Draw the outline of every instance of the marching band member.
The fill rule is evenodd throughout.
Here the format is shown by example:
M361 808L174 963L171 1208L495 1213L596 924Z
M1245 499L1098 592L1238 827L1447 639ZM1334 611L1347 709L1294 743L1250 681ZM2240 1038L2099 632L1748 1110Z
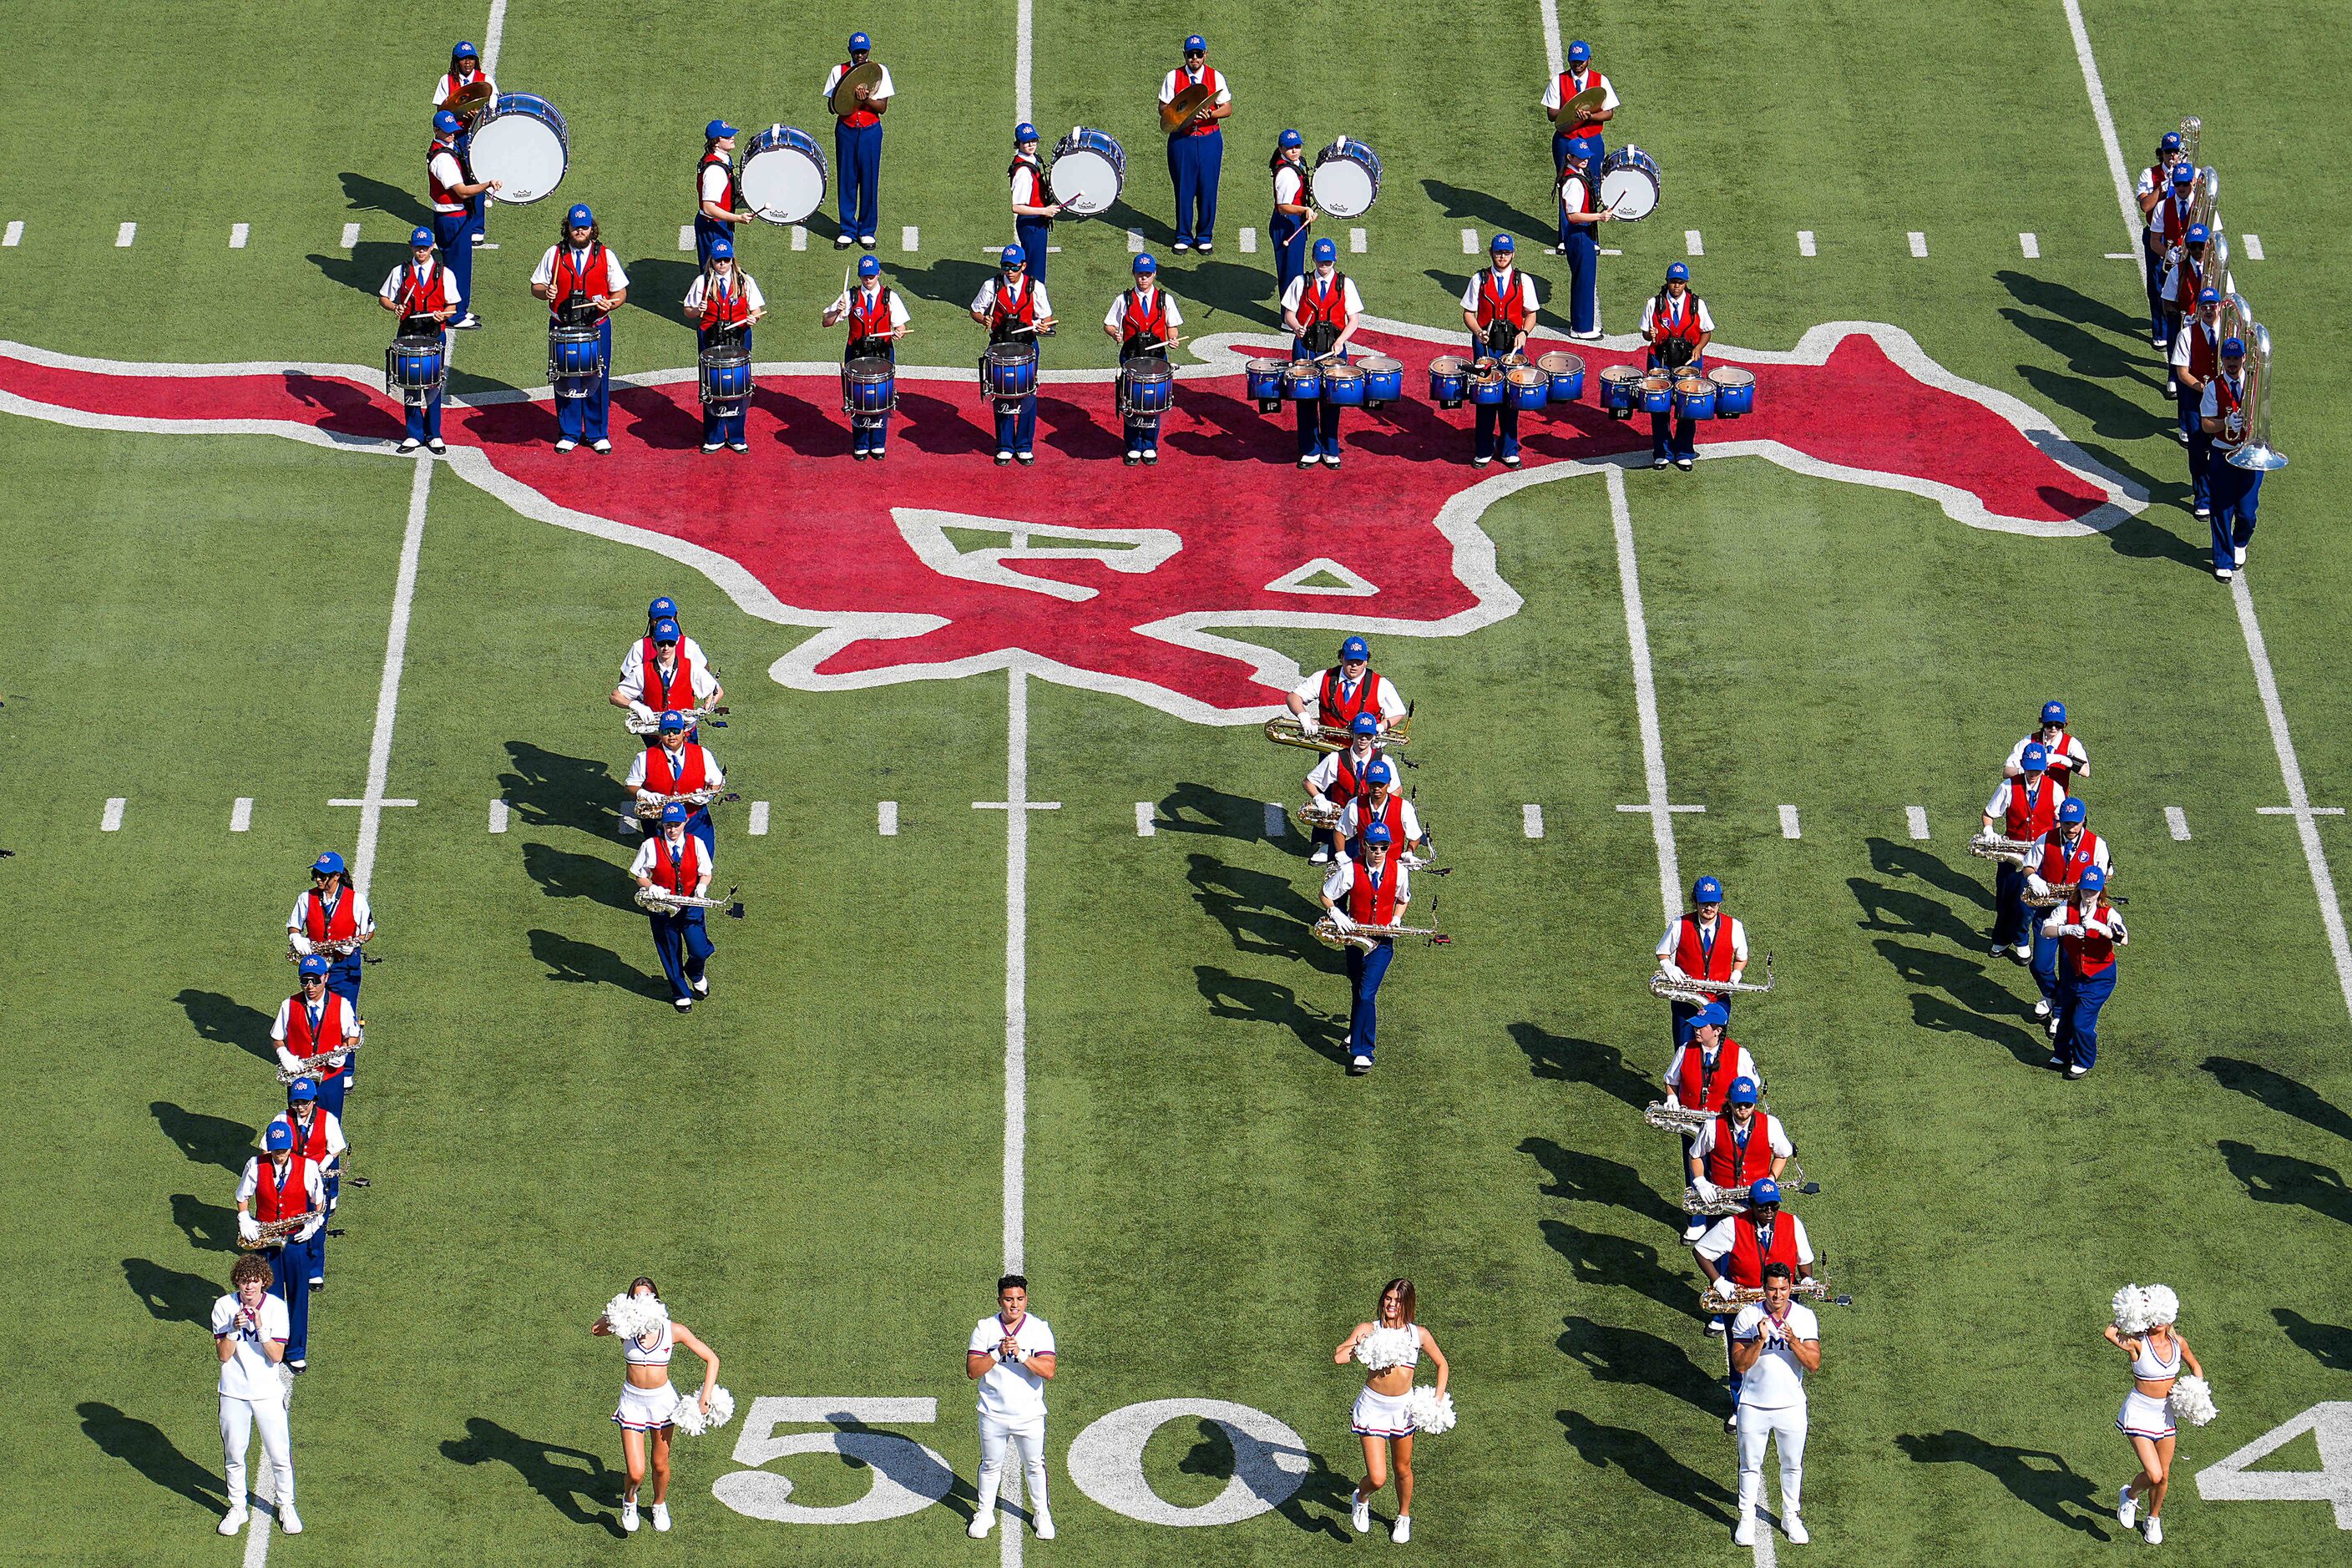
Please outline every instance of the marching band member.
M2183 158L2171 165L2166 194L2150 212L2147 239L2150 264L2156 274L2151 289L2157 319L2152 322L2158 347L2168 344L2182 324L2173 307L2169 285L2173 249L2185 244L2192 223L2190 215L2198 170Z
M1748 1050L1727 1036L1727 1011L1718 1003L1710 1003L1692 1015L1689 1040L1676 1047L1664 1070L1667 1109L1703 1111L1718 1118L1728 1113L1729 1093L1737 1081L1760 1085L1760 1075ZM1709 1224L1704 1215L1693 1215L1687 1220L1683 1240L1693 1244ZM1697 1137L1686 1134L1682 1141L1686 1173L1691 1164Z
M1704 300L1689 290L1687 265L1676 261L1668 267L1663 290L1644 303L1641 335L1649 347L1646 364L1652 369L1675 373L1685 368L1703 373L1706 349L1715 328ZM1663 469L1670 463L1686 472L1695 465L1695 421L1680 414L1654 413L1650 416L1653 438L1653 468Z
M2066 797L2065 788L2047 776L2048 752L2038 741L2027 743L2018 756L2019 776L2002 779L1983 812L1982 830L2029 842L2041 838L2055 826L2057 808ZM2029 962L2032 954L2028 911L2021 901L2026 884L2023 868L2007 860L1996 861L1996 916L1990 951L1996 956L2010 952L2018 962Z
M703 1413L709 1415L719 1366L719 1356L684 1324L670 1318L662 1305L658 1326L634 1337L619 1336L603 1313L591 1327L592 1335L623 1338L625 1380L613 1421L621 1427L626 1479L623 1500L622 1529L632 1533L639 1528L638 1495L648 1467L648 1446L654 1481L652 1521L657 1533L672 1528L666 1501L671 1475L669 1459L676 1410L685 1402L670 1380L669 1368L675 1348L681 1345L704 1360L706 1373L697 1399ZM662 1303L653 1279L640 1276L631 1283L627 1295Z
M1344 805L1336 833L1341 849L1360 858L1361 849L1355 842L1372 826L1385 826L1401 862L1407 849L1427 850L1429 841L1412 802L1394 793L1394 765L1382 756L1366 765L1361 774L1364 788Z
M1402 922L1410 900L1410 872L1391 859L1391 829L1376 821L1363 830L1360 856L1339 855L1322 889L1322 902L1343 933L1362 926L1387 927ZM1349 1034L1349 1074L1360 1077L1372 1070L1377 1030L1376 994L1394 957L1394 938L1377 937L1370 952L1351 942L1346 949L1346 966L1352 995Z
M466 303L450 273L436 258L434 230L419 226L411 233L412 259L390 272L378 295L381 307L396 315L395 336L439 336L446 350L447 324ZM404 437L396 451L407 455L425 444L437 456L446 451L442 437L443 386L436 385L424 404L404 405Z
M2158 142L2155 163L2142 172L2137 182L2137 201L2143 218L2143 258L2152 343L2160 349L2172 341L2167 328L2163 289L2164 275L2164 249L2153 226L2154 215L2172 187L2172 169L2182 161L2182 140L2179 131L2167 131Z
M2116 1319L2102 1330L2104 1339L2129 1355L2133 1383L2115 1423L2128 1439L2142 1468L2117 1494L2117 1521L2126 1531L2135 1527L2142 1496L2147 1500L2148 1514L2141 1529L2147 1544L2159 1544L2163 1538L2159 1516L2168 1490L2178 1431L2169 1408L2169 1397L2185 1364L2191 1375L2203 1380L2203 1368L2177 1329L2179 1297L2169 1287L2157 1285L2142 1288L2127 1285L2115 1296Z
M1739 1187L1768 1178L1778 1181L1794 1149L1779 1117L1758 1110L1759 1090L1757 1079L1743 1075L1727 1086L1720 1113L1703 1127L1685 1155L1685 1171L1693 1192L1705 1203L1715 1203L1723 1190ZM1715 1223L1705 1215L1695 1215L1685 1229L1685 1240L1695 1245ZM1709 1332L1721 1332L1720 1319L1710 1323Z
M274 1481L274 1509L280 1529L290 1535L303 1530L294 1505L295 1490L287 1393L280 1373L291 1331L287 1302L270 1291L272 1268L261 1256L250 1254L238 1258L230 1273L231 1291L213 1303L210 1321L220 1368L217 1384L227 1511L216 1529L222 1536L235 1536L249 1521L247 1458L253 1430L257 1426Z
M593 325L599 334L599 363L586 395L555 397L560 433L554 450L567 453L584 440L595 453L610 453L613 444L607 439L612 350L612 313L626 301L629 279L617 256L601 242L601 231L588 205L577 203L569 209L557 242L547 249L531 278L532 295L550 303L551 324L571 327Z
M279 1067L292 1074L313 1058L338 1050L351 1050L341 1069L317 1081L318 1101L340 1119L354 1072L356 1052L363 1034L353 1003L341 993L328 989L328 960L314 952L299 958L298 991L282 1003L270 1030Z
M454 101L461 91L480 83L495 98L497 91L495 81L481 67L478 50L470 41L459 41L452 50L448 70L437 79L431 107L436 110L454 110ZM477 247L486 243L487 195L477 195L471 200L472 242ZM472 134L469 118L461 115L462 129L454 147L460 161L469 161Z
M684 637L674 616L655 620L648 636L625 655L618 682L609 700L614 706L626 710L641 721L656 721L665 711L707 710L724 702L724 689L713 675L698 645ZM656 609L667 602L656 600Z
M1139 358L1169 359L1169 349L1181 340L1182 313L1174 298L1156 285L1157 260L1147 252L1137 255L1132 264L1133 286L1115 297L1104 319L1104 331L1118 343L1119 363ZM1156 464L1160 417L1152 415L1148 422L1126 421L1124 465Z
M288 1086L288 1109L274 1119L268 1127L286 1127L295 1156L311 1163L320 1173L324 1187L326 1213L331 1217L338 1204L342 1157L349 1147L337 1115L318 1106L318 1086L311 1080L302 1078ZM310 1251L308 1286L313 1292L324 1288L324 1233L316 1237ZM264 1129L264 1145L266 1149L268 1128Z
M1302 134L1295 129L1282 131L1269 167L1273 181L1273 210L1269 223L1269 239L1275 255L1278 299L1306 271L1307 249L1307 230L1317 216L1308 198Z
M2044 933L2060 941L2054 1002L2059 1022L2051 1066L2064 1064L2064 1076L2072 1081L2086 1076L2095 1065L2097 1018L2117 982L2115 950L2129 942L2124 921L2105 890L2108 876L2095 864L2080 870L2075 895L2055 908L2042 926Z
M2015 780L2023 774L2023 753L2029 745L2039 744L2044 752L2046 774L2065 788L2070 798L2075 794L2078 781L2088 774L2091 766L2083 742L2067 731L2068 711L2063 700L2052 700L2041 706L2039 728L2021 738L2003 762L2003 776Z
M1523 353L1538 310L1535 279L1515 268L1513 237L1497 232L1489 244L1490 265L1475 275L1466 285L1461 301L1464 322L1472 334L1471 358L1490 355L1500 359ZM1477 405L1475 413L1473 465L1483 468L1497 454L1507 468L1519 467L1518 408L1507 398L1500 405Z
M2054 829L2037 839L2024 867L2027 890L2035 898L2048 898L2054 889L2074 889L2084 869L2095 866L2104 874L2111 871L2110 849L2103 837L2086 829L2087 808L2083 801L2070 796L2058 806ZM2058 941L2034 921L2031 969L2042 998L2035 1006L2034 1017L2046 1020L2049 1031L2054 1035L2060 1024L2052 1008L2056 995ZM2053 1056L2051 1066L2062 1065Z
M1063 207L1051 198L1038 151L1038 134L1034 125L1024 121L1013 129L1014 156L1007 171L1016 241L1029 262L1033 279L1041 284L1046 276L1052 226Z
M2170 353L2171 375L2177 393L2179 437L2188 449L2193 515L2203 520L2211 517L2210 475L2212 444L2199 418L2204 390L2217 371L2221 333L2220 290L2209 284L2199 291L2194 317L2184 323L2176 336Z
M627 792L624 811L664 797L724 789L725 772L709 750L689 739L684 714L671 710L662 712L657 722L658 744L640 752L633 762L625 782ZM715 851L715 831L708 805L689 806L688 831L701 840L706 849Z
M1345 807L1363 788L1363 771L1381 756L1379 720L1370 712L1358 712L1349 724L1350 742L1347 748L1324 753L1305 777L1304 784L1309 805ZM1311 835L1310 865L1327 865L1338 846L1337 826L1315 829Z
M846 248L854 240L869 251L875 247L878 206L878 178L883 139L882 119L896 90L887 66L882 68L879 82L855 88L856 109L835 118L835 164L840 181L836 249ZM846 45L849 59L832 68L822 90L828 107L843 75L867 63L872 43L866 33L853 32Z
M1809 1422L1804 1384L1807 1373L1819 1371L1821 1355L1818 1317L1811 1308L1792 1301L1793 1273L1786 1263L1771 1262L1762 1268L1763 1300L1743 1306L1730 1331L1731 1365L1742 1386L1736 1426L1738 1458L1738 1513L1734 1542L1752 1546L1762 1487L1762 1464L1768 1440L1778 1440L1780 1479L1780 1522L1791 1543L1807 1544L1811 1539L1800 1515L1803 1456Z
M1000 255L1001 273L985 280L970 309L974 321L989 329L991 343L1039 339L1050 333L1055 324L1045 287L1027 275L1028 256L1020 246L1006 246ZM1016 458L1025 467L1033 463L1037 395L1034 387L1014 405L997 404L995 410L996 463L1001 467Z
M1436 1367L1434 1394L1444 1396L1451 1368L1431 1332L1417 1323L1417 1293L1412 1279L1398 1277L1383 1287L1374 1321L1360 1323L1334 1352L1335 1365L1361 1361L1370 1374L1351 1410L1350 1427L1362 1439L1367 1478L1350 1491L1351 1527L1360 1534L1370 1531L1370 1500L1384 1486L1392 1457L1399 1501L1391 1540L1397 1543L1408 1542L1414 1479L1412 1457L1415 1424L1408 1406L1419 1359L1425 1351Z
M1187 122L1168 136L1168 162L1175 195L1174 249L1180 255L1195 247L1203 254L1211 254L1223 150L1221 122L1232 113L1232 97L1223 74L1205 65L1206 45L1201 35L1187 36L1182 44L1183 65L1166 74L1159 98L1160 105L1170 105L1182 88L1205 84L1211 89L1208 102Z
M668 619L682 626L683 621L675 600L667 595L660 595L649 602L646 620L646 634L625 653L624 676L630 659L653 659L657 656L654 634L661 620ZM696 638L681 633L678 653L698 666L707 666L708 662ZM625 699L614 701L615 706L627 707Z
M1597 163L1604 155L1602 129L1614 116L1620 102L1607 77L1590 67L1591 47L1584 40L1573 40L1567 50L1567 69L1553 77L1540 102L1552 127L1553 164L1557 170L1561 158L1572 149L1589 163ZM1601 108L1577 114L1563 124L1560 111L1577 96L1597 85L1604 94Z
M1337 246L1328 237L1313 242L1313 273L1292 279L1281 299L1282 327L1294 334L1293 359L1337 360L1348 363L1347 346L1360 322L1363 306L1354 280L1336 269ZM1341 466L1338 436L1340 406L1333 403L1299 401L1297 411L1300 468L1315 468L1318 460L1333 469Z
M1778 1180L1760 1176L1751 1184L1749 1207L1744 1212L1719 1219L1697 1242L1693 1251L1718 1304L1725 1303L1740 1289L1761 1289L1763 1268L1776 1262L1790 1268L1795 1279L1811 1279L1814 1256L1803 1223L1793 1215L1780 1215ZM1727 1337L1727 1384L1733 1409L1725 1423L1727 1432L1735 1431L1742 1395L1740 1376ZM1719 1316L1709 1323L1709 1333L1721 1331Z
M1028 1292L1025 1276L1009 1272L998 1281L999 1312L979 1320L967 1344L966 1373L977 1384L981 1452L975 1510L966 1533L973 1539L984 1539L993 1525L1008 1444L1022 1462L1034 1529L1040 1539L1052 1540L1056 1535L1048 1508L1048 1471L1045 1449L1045 1403L1043 1385L1056 1374L1055 1342L1048 1323L1027 1310Z
M427 201L432 212L432 229L443 260L454 279L454 294L467 303L466 312L452 323L456 330L471 330L482 324L471 308L472 252L479 221L475 213L475 199L502 187L498 179L478 180L457 145L463 125L457 114L444 109L436 112L432 122L435 134L427 152Z
M2175 336L2196 315L2198 297L2207 285L2206 251L2212 234L2205 224L2190 223L2169 252L2165 284L2166 308ZM2168 394L2178 396L2178 386L2168 385Z
M699 898L708 896L715 853L686 830L689 813L682 804L672 802L662 808L658 832L648 832L630 868L638 887ZM715 950L708 933L704 910L694 906L670 913L648 910L656 950L679 1014L690 1013L695 999L710 993L705 967Z
M899 293L882 285L878 258L867 255L857 258L857 284L838 297L821 317L821 324L830 327L846 320L848 328L844 354L844 365L857 358L877 357L896 364L895 342L909 330L909 315ZM887 457L887 414L865 421L852 419L853 459L883 461Z
M257 1241L261 1226L308 1216L297 1230L259 1248L271 1271L271 1291L285 1302L289 1320L284 1363L298 1374L307 1369L307 1338L311 1246L326 1217L324 1187L317 1167L294 1152L292 1133L281 1124L265 1131L262 1153L247 1158L236 1192L236 1226L240 1241Z
M1693 884L1693 910L1675 917L1654 949L1660 970L1671 980L1739 982L1750 957L1743 921L1722 917L1723 890L1717 878L1703 875ZM1670 1004L1671 1035L1677 1047L1687 1042L1697 1006L1681 1000ZM1712 994L1711 1002L1724 1009L1727 1025L1731 1006L1730 993Z
M710 265L713 242L722 239L731 241L738 222L758 216L744 204L733 156L738 130L722 119L714 119L706 125L706 150L698 164L696 178L697 213L694 224L698 267L707 270Z
M765 316L764 298L756 282L736 264L731 238L716 237L708 245L709 258L684 297L683 310L697 326L698 351L719 345L734 346L751 352L752 324ZM710 454L725 445L739 453L749 451L747 436L749 398L727 414L724 405L704 404L701 452Z
M1303 723L1349 731L1360 715L1369 714L1376 720L1378 732L1384 734L1407 718L1410 710L1392 682L1370 668L1368 642L1360 637L1349 636L1340 646L1336 665L1305 679L1286 699L1289 712ZM1311 720L1307 712L1310 703L1316 709Z
M1570 272L1570 336L1581 341L1597 341L1601 336L1598 300L1598 225L1616 219L1613 208L1602 208L1598 202L1598 169L1572 144L1562 153L1559 161L1556 195L1559 212L1559 243L1556 252L1566 257Z
M2256 524L2263 470L2240 468L2226 458L2242 445L2246 434L2243 380L2245 343L2234 335L2222 341L2218 374L2207 382L2200 405L2200 426L2213 439L2209 471L2212 557L2216 579L2227 583L2245 564L2248 547Z
M346 955L329 959L328 986L356 1006L362 975L362 950L376 932L367 896L350 886L343 858L337 851L323 852L310 868L313 886L299 896L288 921L289 942L298 955L310 954L314 942L353 940L356 943Z

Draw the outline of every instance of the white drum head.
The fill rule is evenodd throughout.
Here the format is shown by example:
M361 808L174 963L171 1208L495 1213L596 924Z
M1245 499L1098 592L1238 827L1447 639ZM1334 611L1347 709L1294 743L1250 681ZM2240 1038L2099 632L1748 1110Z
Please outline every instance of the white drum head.
M1601 174L1599 195L1600 205L1604 209L1613 209L1621 220L1638 220L1645 217L1656 209L1659 200L1659 183L1649 172L1637 166L1625 166Z
M821 207L825 193L824 172L800 149L776 146L750 156L740 171L740 189L745 204L771 224L788 225L802 221Z
M511 113L492 120L473 135L469 159L478 179L499 179L503 184L493 195L502 204L523 205L537 201L551 194L562 178L567 163L563 144L551 126L527 114Z
M1108 157L1091 150L1080 148L1055 159L1046 182L1055 201L1070 211L1086 216L1105 212L1117 202L1122 186L1119 173Z
M1318 166L1310 176L1310 188L1316 205L1330 216L1346 219L1364 215L1372 204L1375 192L1370 171L1358 163L1336 157Z

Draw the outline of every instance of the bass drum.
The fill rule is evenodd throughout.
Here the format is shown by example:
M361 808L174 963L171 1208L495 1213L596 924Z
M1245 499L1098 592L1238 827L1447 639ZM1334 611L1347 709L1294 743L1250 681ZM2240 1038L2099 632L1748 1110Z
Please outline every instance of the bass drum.
M1122 191L1127 163L1121 145L1107 132L1078 126L1056 143L1045 182L1054 198L1066 211L1079 216L1097 216L1115 205Z
M478 120L468 145L468 160L477 179L499 179L501 187L492 194L497 201L511 205L530 205L553 193L568 168L568 130L562 115L548 100L530 94L514 93L499 96Z
M1662 184L1657 162L1637 146L1627 144L1609 153L1602 161L1598 197L1601 208L1613 210L1621 221L1638 221L1653 214L1659 205Z
M739 176L742 200L761 219L772 225L788 226L802 222L823 205L830 175L824 153L813 138L796 128L778 124L752 136Z
M1318 152L1309 184L1315 205L1334 218L1354 218L1368 212L1379 195L1382 169L1381 159L1365 143L1343 137Z

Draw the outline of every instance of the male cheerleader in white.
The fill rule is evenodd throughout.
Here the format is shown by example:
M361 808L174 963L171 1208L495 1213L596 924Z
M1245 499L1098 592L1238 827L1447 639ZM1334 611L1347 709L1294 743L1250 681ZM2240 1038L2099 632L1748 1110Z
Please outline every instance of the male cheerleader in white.
M1808 1416L1804 1381L1821 1363L1818 1321L1812 1310L1792 1300L1793 1269L1776 1260L1762 1270L1764 1301L1744 1306L1730 1329L1731 1364L1740 1387L1737 1427L1738 1463L1738 1510L1734 1539L1738 1545L1753 1545L1762 1484L1762 1465L1768 1439L1778 1437L1780 1473L1781 1522L1790 1542L1802 1544L1811 1539L1799 1513Z
M1045 1454L1045 1407L1043 1385L1055 1374L1055 1337L1045 1321L1028 1312L1026 1278L1008 1273L998 1283L1000 1311L978 1321L967 1350L966 1374L978 1382L980 1449L977 1506L967 1534L984 1539L993 1524L1008 1441L1018 1453L1025 1471L1032 1521L1039 1539L1053 1539L1055 1533L1047 1505L1047 1473Z
M248 1521L247 1457L253 1426L258 1425L267 1458L274 1472L274 1508L282 1531L299 1534L303 1528L294 1507L294 1480L288 1412L288 1385L280 1370L291 1329L286 1301L268 1291L273 1277L269 1263L251 1253L238 1259L231 1273L232 1291L215 1302L210 1320L219 1362L220 1424L228 1510L217 1528L222 1536L236 1535Z

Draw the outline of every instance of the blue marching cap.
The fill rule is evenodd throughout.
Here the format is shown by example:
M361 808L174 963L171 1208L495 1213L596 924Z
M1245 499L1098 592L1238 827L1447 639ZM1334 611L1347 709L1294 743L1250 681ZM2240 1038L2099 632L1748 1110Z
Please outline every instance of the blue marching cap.
M1382 758L1376 758L1366 767L1363 776L1367 784L1392 784L1394 780L1394 769L1389 762Z
M462 123L455 113L443 109L435 114L432 123L435 130L445 134L455 133L462 129Z
M2220 349L2223 357L2242 357L2245 352L2245 345L2242 340L2235 335L2223 340Z
M1674 262L1668 268L1664 276L1668 281L1688 281L1689 271L1685 264L1679 262Z
M688 811L683 804L674 801L666 805L661 811L660 820L663 825L684 824L688 818Z
M452 53L454 58L478 58L478 53L475 45L469 41L461 40L454 47Z
M1580 64L1590 60L1591 49L1589 44L1582 40L1574 40L1570 44L1567 52L1567 59L1571 63Z
M1155 258L1146 251L1138 255L1132 265L1132 271L1139 275L1152 275L1158 270L1158 264Z
M1343 662L1362 660L1367 662L1370 657L1369 645L1363 637L1351 636L1343 641L1339 653L1339 659Z
M1743 1076L1735 1079L1727 1093L1727 1102L1734 1104L1755 1105L1759 1099L1759 1086L1752 1078Z
M1379 721L1375 716L1370 713L1359 713L1350 724L1350 733L1354 736L1369 737L1377 736L1379 732Z
M1026 121L1021 121L1014 127L1013 134L1013 142L1017 145L1021 143L1039 141L1039 134L1034 125Z
M2221 296L2219 289L2209 286L2201 289L2198 296L2198 301L2200 305L2220 303Z
M1694 1013L1689 1022L1693 1027L1727 1027L1728 1016L1727 1009L1719 1002L1710 1002Z
M595 225L591 208L586 204L575 204L568 212L566 220L567 227L591 227Z
M2041 742L2031 742L2024 747L2021 758L2021 766L2023 771L2036 773L2045 771L2048 763L2048 751Z
M681 634L676 619L666 618L657 622L653 630L653 637L656 643L679 641Z
M1780 1194L1777 1182L1769 1176L1753 1181L1749 1188L1749 1202L1751 1205L1778 1205L1780 1201Z
M657 719L657 731L665 734L684 732L688 727L683 712L673 710L662 712Z
M2095 865L2083 869L2078 879L2078 889L2084 892L2096 892L2104 889L2107 878L2105 871Z
M317 1087L313 1079L303 1078L297 1079L289 1085L288 1097L290 1103L316 1101Z
M2071 797L2060 805L2057 814L2057 821L2062 825L2072 825L2083 823L2086 819L2087 809L2082 800Z
M1391 841L1392 836L1385 824L1375 822L1364 829L1363 839L1367 845L1388 846Z
M1692 898L1695 904L1720 904L1723 900L1723 891L1719 880L1712 876L1702 876L1693 884Z
M2205 243L2211 237L2208 226L2200 223L2189 226L2184 236L2185 242L2191 245L2200 245Z
M648 605L647 613L649 624L656 623L666 618L676 619L678 608L670 597L665 595L654 599Z
M734 254L731 240L725 237L718 237L711 240L709 248L709 254L712 259L733 259Z
M1334 242L1328 238L1318 238L1315 243L1313 248L1313 259L1318 263L1335 261L1337 253Z
M1278 149L1303 148L1304 138L1297 130L1286 128L1280 134L1277 140Z
M2181 151L2183 144L2183 141L2179 132L2166 132L2160 139L2158 145L2159 152L2166 153Z
M1182 51L1187 54L1206 52L1206 43L1202 36L1195 34L1187 37L1183 41Z
M329 972L331 967L327 959L322 955L314 953L302 956L298 964L299 977L325 976Z
M2170 177L2171 183L2176 185L2186 185L2191 184L2196 177L2196 172L2193 166L2184 163L2174 166Z
M1026 264L1025 251L1019 245L1007 245L1003 249L1000 259L1002 267L1006 269L1024 268Z
M433 233L428 227L420 226L413 230L410 242L413 247L431 247L436 244Z
M319 856L310 868L314 875L341 875L345 869L344 860L338 852L329 850Z
M705 132L706 139L714 140L735 136L737 129L722 119L714 119L707 124Z
M2045 724L2055 724L2063 725L2067 720L2067 710L2063 701L2053 700L2044 703L2041 710L2041 721Z
M1515 242L1510 235L1504 233L1497 233L1490 242L1489 250L1491 254L1511 254L1515 249Z
M857 276L861 278L868 278L878 277L880 270L880 264L877 258L870 254L860 255L857 266Z
M291 1150L293 1141L291 1129L283 1123L274 1121L266 1129L263 1146L266 1152L276 1152Z
M847 42L847 50L853 54L863 51L870 51L872 46L869 36L862 31L852 33Z

